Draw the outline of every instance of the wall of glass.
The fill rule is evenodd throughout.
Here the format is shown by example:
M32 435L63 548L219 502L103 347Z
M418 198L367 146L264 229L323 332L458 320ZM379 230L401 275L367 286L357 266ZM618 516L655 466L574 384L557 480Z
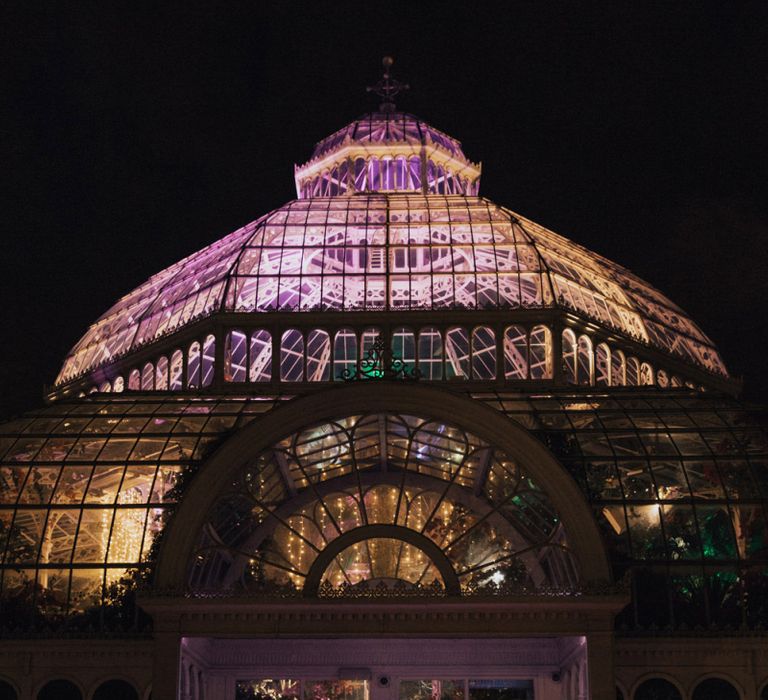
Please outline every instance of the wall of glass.
M759 417L727 399L694 394L671 396L653 392L606 396L592 395L521 397L500 392L474 395L535 432L550 448L579 483L592 504L606 541L618 577L631 569L635 582L632 607L623 614L622 625L755 625L767 615L768 569L768 521L765 504L768 497L768 437Z

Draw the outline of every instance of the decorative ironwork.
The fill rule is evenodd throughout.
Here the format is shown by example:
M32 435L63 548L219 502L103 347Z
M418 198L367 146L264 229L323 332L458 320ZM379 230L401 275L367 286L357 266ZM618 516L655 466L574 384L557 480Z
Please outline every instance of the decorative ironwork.
M382 102L380 108L380 112L395 112L396 110L394 99L399 93L410 89L409 85L401 82L391 77L390 70L394 62L393 58L389 56L385 56L382 60L382 64L384 68L381 81L380 79L375 86L370 86L366 88L366 92L373 92L382 98Z
M410 367L388 347L379 335L371 347L367 350L366 355L360 359L354 369L347 368L342 371L339 376L343 381L374 380L410 380L417 381L422 377L419 369L415 367Z
M401 580L371 582L366 580L356 584L345 582L337 586L328 581L321 583L315 596L307 597L302 589L288 584L278 584L266 581L246 590L219 590L163 589L148 587L141 590L141 597L147 599L158 598L217 599L232 600L283 599L310 600L318 598L339 600L344 599L419 598L459 598L476 599L495 598L499 599L520 598L568 598L619 596L629 595L631 588L631 575L627 575L616 581L598 581L568 586L549 585L537 586L518 581L508 581L497 583L491 581L478 585L461 586L459 595L451 594L437 579L428 584L412 583Z

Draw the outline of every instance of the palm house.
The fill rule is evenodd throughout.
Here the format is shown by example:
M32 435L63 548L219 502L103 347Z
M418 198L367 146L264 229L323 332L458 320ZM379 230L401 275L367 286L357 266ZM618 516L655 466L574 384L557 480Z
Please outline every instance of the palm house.
M90 326L65 359L44 406L0 426L0 700L709 700L768 700L768 440L764 413L737 400L740 389L710 338L674 302L634 273L480 195L481 165L467 158L460 142L393 104L400 85L385 62L380 107L320 141L305 164L295 166L296 198L160 272L118 300Z

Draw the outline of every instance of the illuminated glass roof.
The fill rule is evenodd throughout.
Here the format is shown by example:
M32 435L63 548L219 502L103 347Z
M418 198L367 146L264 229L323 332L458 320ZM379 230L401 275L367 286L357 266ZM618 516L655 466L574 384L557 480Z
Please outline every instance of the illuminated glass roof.
M711 341L683 311L653 287L624 268L482 197L457 195L359 194L294 200L159 273L121 299L90 327L67 357L56 382L62 384L182 328L199 318L218 312L258 313L276 311L412 311L417 310L562 308L575 311L587 319L715 373L726 375L725 367Z
M431 144L439 147L462 159L466 160L461 148L460 142L435 128L413 115L400 112L378 112L364 115L333 134L318 142L313 151L311 159L322 157L328 153L339 148L343 143L374 144L389 143L393 144L402 143L417 145Z

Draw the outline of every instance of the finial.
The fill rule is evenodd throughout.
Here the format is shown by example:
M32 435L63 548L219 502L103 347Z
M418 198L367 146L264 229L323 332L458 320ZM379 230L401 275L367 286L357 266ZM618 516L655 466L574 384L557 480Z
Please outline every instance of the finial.
M374 86L367 86L366 92L374 92L383 99L380 108L380 112L392 112L396 111L396 106L394 100L395 96L401 92L409 89L409 85L398 81L391 76L390 70L395 60L390 56L385 56L382 61L383 69L382 79Z

